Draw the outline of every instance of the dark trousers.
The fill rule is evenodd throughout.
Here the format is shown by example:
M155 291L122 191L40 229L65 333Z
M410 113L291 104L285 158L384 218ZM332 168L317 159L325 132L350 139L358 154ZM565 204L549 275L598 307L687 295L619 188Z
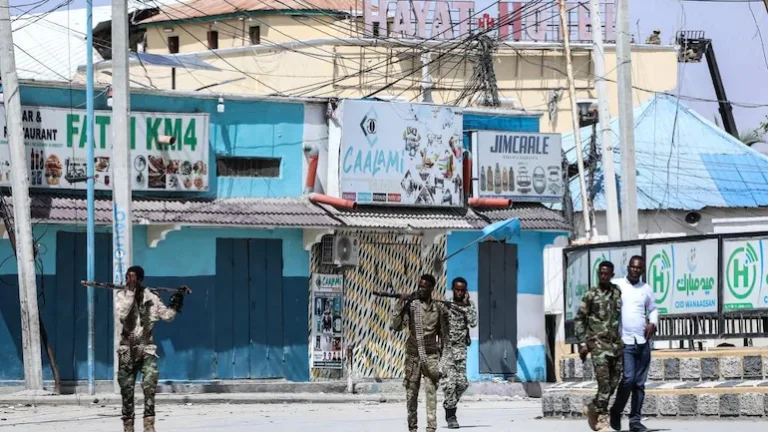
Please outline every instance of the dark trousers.
M651 344L649 342L645 344L624 345L624 366L623 375L611 413L620 417L631 395L630 426L636 425L641 422L642 414L642 409L645 393L645 384L651 360Z

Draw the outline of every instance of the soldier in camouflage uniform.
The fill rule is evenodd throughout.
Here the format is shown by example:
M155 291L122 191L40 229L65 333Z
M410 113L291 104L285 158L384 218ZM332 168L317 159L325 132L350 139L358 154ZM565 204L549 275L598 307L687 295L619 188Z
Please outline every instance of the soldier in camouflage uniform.
M128 269L126 276L126 288L116 293L116 311L122 326L120 345L118 349L118 381L121 389L122 401L122 417L125 432L134 432L134 392L137 375L141 371L144 396L144 432L155 432L155 395L159 374L157 363L156 347L153 342L152 328L158 320L171 321L181 311L184 299L181 291L172 295L169 307L165 306L157 294L143 287L144 271L141 267L135 266ZM187 289L184 285L181 290Z
M475 306L470 300L467 290L467 281L460 277L452 281L453 302L448 310L449 330L447 345L443 355L442 363L443 369L443 390L445 395L444 406L446 414L446 419L449 429L458 429L459 425L456 418L457 404L469 385L466 374L466 368L467 348L470 343L469 329L477 326L477 311Z
M581 346L580 353L583 359L590 353L593 361L595 374L598 385L597 395L592 403L585 407L585 413L588 417L591 428L596 431L611 431L608 413L608 405L610 397L617 387L622 377L623 345L620 329L621 305L621 290L611 282L614 272L614 267L612 263L605 261L600 263L598 271L599 285L590 289L584 296L575 319L575 333Z
M431 294L437 282L431 274L421 275L417 293L413 295L403 295L398 303L397 313L392 318L392 328L395 332L407 327L409 331L406 347L406 353L404 385L406 392L409 431L413 432L417 431L417 419L418 397L422 376L426 381L427 432L435 432L437 427L436 413L437 397L437 388L440 378L440 358L447 335L447 314L443 304L432 300Z

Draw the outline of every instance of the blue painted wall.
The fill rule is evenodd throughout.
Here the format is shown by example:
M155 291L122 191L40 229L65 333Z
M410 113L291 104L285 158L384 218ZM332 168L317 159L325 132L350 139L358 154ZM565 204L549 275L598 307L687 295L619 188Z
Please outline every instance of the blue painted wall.
M215 301L223 295L236 301L238 293L222 293L216 285L217 239L269 239L282 247L280 268L263 269L273 277L258 291L278 293L282 312L281 340L267 339L265 343L272 358L284 358L279 375L291 380L304 381L309 379L307 329L309 254L303 248L302 229L263 230L249 229L186 228L169 234L155 249L147 246L145 226L133 226L134 263L145 268L147 286L170 286L189 285L195 292L186 299L184 312L171 323L158 323L155 333L162 381L205 381L234 378L234 368L222 367L228 355L249 348L235 344L223 348L219 341L242 336L242 324L250 322L251 307L244 308L245 314L230 317ZM225 101L226 113L216 113L216 99L179 98L134 94L131 101L132 111L210 113L210 163L212 175L210 197L292 197L302 195L302 179L304 106L300 103L253 101ZM63 379L86 379L86 319L85 289L70 281L84 278L84 240L57 235L62 232L85 232L85 225L72 226L41 224L33 230L41 245L40 256L42 277L37 278L45 284L45 301L42 314L54 348ZM0 278L0 382L23 380L17 272L9 241L0 242ZM215 155L242 157L280 157L281 177L272 179L215 177ZM111 292L99 292L97 308L97 379L111 379L113 371L112 361ZM24 86L21 90L22 105L85 108L85 91ZM111 268L111 238L107 234L97 245L97 279L109 281L111 277L98 270ZM96 110L108 110L105 93L96 98ZM173 194L174 197L201 197L197 194ZM52 378L46 361L44 370L46 380ZM110 233L109 227L97 227L97 232ZM231 322L225 329L221 322Z
M225 114L216 111L217 99L206 99L183 97L171 97L141 94L131 94L131 111L189 113L208 113L210 117L209 139L210 143L211 191L209 195L221 197L293 197L302 195L302 167L303 155L302 142L304 130L304 105L300 103L257 101L225 101ZM215 176L215 155L281 158L280 178L236 178ZM81 90L21 86L22 105L85 109L85 92ZM95 109L108 111L106 92L96 98Z
M517 282L518 296L517 319L517 379L528 382L546 381L546 360L543 294L544 285L543 276L543 251L545 246L553 242L558 233L523 231L519 237L506 239L510 243L518 244L518 269ZM464 130L491 130L535 132L539 130L539 117L496 116L484 114L468 114L464 113ZM447 279L449 283L453 278L461 276L468 280L470 295L477 304L478 264L479 245L474 245L448 261L447 270ZM469 349L467 363L469 379L474 380L485 380L493 377L479 374L479 345L477 329L472 332L472 343ZM447 254L451 255L481 236L480 231L450 233L447 242ZM465 134L465 148L469 145L468 134Z
M523 381L537 382L546 380L545 324L544 319L543 291L544 287L543 274L543 252L545 246L552 243L558 234L554 233L531 231L523 231L520 236L506 239L507 243L518 244L518 259L517 290L518 295L517 318L517 378ZM464 277L469 283L468 289L473 300L477 305L478 297L478 268L479 246L475 244L449 260L447 267L447 279L448 283L456 277ZM467 361L468 375L471 380L486 380L494 377L489 375L480 375L479 370L479 345L477 329L472 329L472 343L469 348ZM452 232L447 239L447 254L451 255L476 240L483 234L479 231ZM483 316L479 315L478 319L482 322Z
M235 345L222 352L216 352L216 341L232 337L231 333L249 324L247 315L238 318L217 314L215 299L218 293L216 283L216 239L270 239L282 243L282 270L276 269L281 278L262 287L281 293L283 343L270 347L285 357L281 372L285 378L296 381L309 381L308 347L306 318L308 307L309 257L302 245L302 231L298 229L268 230L187 228L171 233L155 248L148 248L146 241L146 227L138 226L134 230L134 263L145 267L147 286L170 286L189 285L194 291L186 300L183 313L170 323L158 323L155 332L162 381L208 381L234 378L223 374L215 367L218 358L243 348ZM77 241L82 253L67 263L56 263L57 248L67 248L62 253L71 253L70 245L59 244L61 232L84 232L84 227L49 225L36 227L35 235L40 238L43 277L38 276L39 287L45 289L43 315L63 379L86 379L86 319L85 289L68 281L83 279L85 250L84 235ZM11 257L0 265L0 382L23 380L23 371L16 263L8 241L1 241L0 258ZM97 289L97 379L106 380L112 377L112 334L111 293ZM109 275L100 274L110 269L110 235L96 241L97 279L110 280ZM233 325L228 329L215 326L221 319L230 320ZM44 378L51 379L49 367L45 359Z

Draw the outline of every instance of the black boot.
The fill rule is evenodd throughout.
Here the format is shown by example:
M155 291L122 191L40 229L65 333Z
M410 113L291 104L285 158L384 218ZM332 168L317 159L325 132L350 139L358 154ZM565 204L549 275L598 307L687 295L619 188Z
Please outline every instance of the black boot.
M447 427L450 429L456 429L460 428L460 427L457 421L456 414L457 409L456 408L448 409L446 407L445 412L446 410L446 415Z

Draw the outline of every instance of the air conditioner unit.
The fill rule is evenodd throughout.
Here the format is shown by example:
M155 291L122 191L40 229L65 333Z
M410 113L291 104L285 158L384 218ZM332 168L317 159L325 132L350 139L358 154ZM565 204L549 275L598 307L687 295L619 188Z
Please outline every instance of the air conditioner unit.
M322 243L322 255L321 260L323 265L348 266L357 266L359 261L359 241L357 237L343 235L323 236Z

